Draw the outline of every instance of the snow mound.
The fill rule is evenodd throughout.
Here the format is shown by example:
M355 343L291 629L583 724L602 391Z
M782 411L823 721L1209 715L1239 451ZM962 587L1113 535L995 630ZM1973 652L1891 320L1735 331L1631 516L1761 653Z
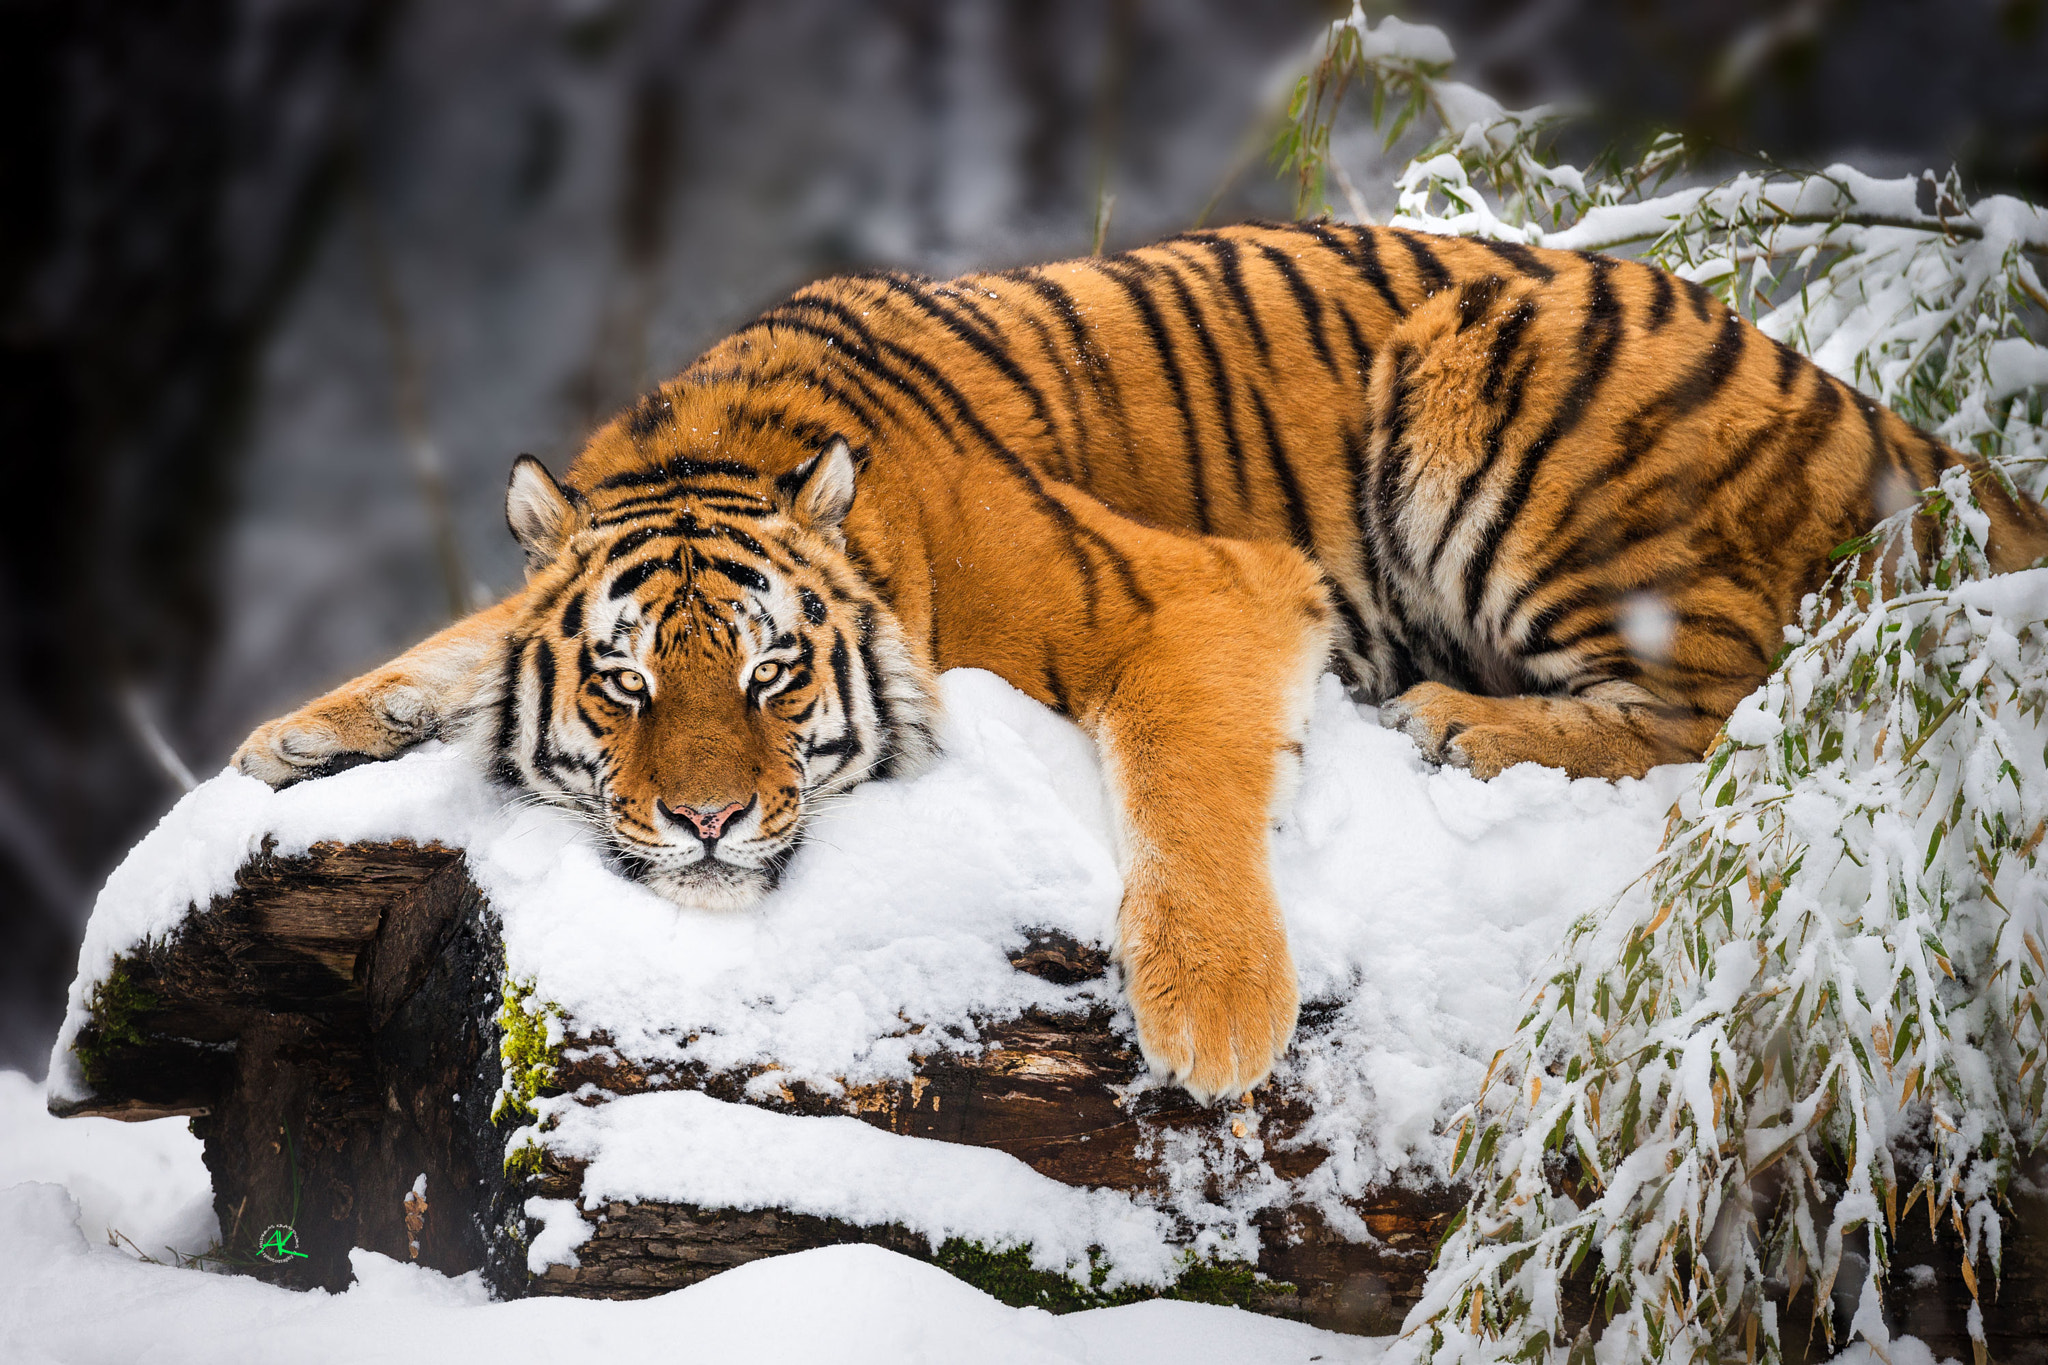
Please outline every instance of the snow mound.
M507 969L581 1033L604 1031L624 1057L653 1067L780 1068L777 1078L823 1089L910 1077L914 1047L979 1047L974 1021L1119 1004L1116 977L1064 987L1012 969L1007 955L1038 928L1108 947L1120 890L1110 815L1092 746L1079 729L990 674L962 669L945 675L945 758L916 780L865 784L820 813L781 890L754 910L732 915L682 910L608 871L587 829L561 812L506 802L452 751L437 746L277 793L227 772L187 795L111 877L90 923L51 1073L52 1094L77 1099L84 1088L70 1053L93 985L122 953L232 887L233 872L270 838L286 857L322 840L418 839L458 846L502 921ZM1180 1214L1193 1217L1202 1250L1253 1254L1252 1212L1272 1203L1316 1202L1340 1229L1367 1236L1341 1202L1401 1174L1439 1174L1449 1154L1442 1121L1477 1088L1486 1060L1510 1033L1529 984L1572 920L1621 892L1646 864L1689 768L1660 769L1642 781L1570 781L1559 772L1525 765L1486 783L1431 765L1326 677L1317 695L1298 800L1273 837L1274 869L1306 1000L1323 1004L1324 1024L1302 1038L1279 1078L1307 1088L1316 1113L1296 1139L1332 1153L1317 1171L1290 1186L1262 1166L1258 1135L1232 1135L1223 1115L1211 1140L1163 1152ZM739 1127L758 1123L701 1097L651 1096L600 1121L554 1107L585 1155L698 1146L728 1164L749 1160ZM802 1149L806 1209L873 1222L873 1130L824 1119L765 1116L758 1137L771 1150ZM906 1227L1006 1244L1044 1221L1039 1178L1007 1155L974 1154L1011 1172L977 1176L980 1198L896 1210ZM1077 1214L1095 1236L1126 1241L1158 1217L1119 1194ZM1218 1194L1207 1185L1219 1142L1260 1173ZM618 1181L613 1197L678 1198L676 1164L667 1176ZM573 1238L547 1238L551 1257L573 1257Z
M871 1246L832 1247L749 1263L669 1295L634 1302L546 1299L491 1304L475 1274L452 1278L359 1249L350 1257L356 1283L342 1294L288 1291L246 1278L147 1264L82 1237L78 1204L60 1184L28 1183L0 1189L0 1313L7 1360L40 1363L147 1359L164 1365L354 1365L366 1361L434 1361L441 1365L497 1365L506 1360L601 1360L616 1365L694 1360L853 1365L951 1365L962 1360L1007 1365L1142 1365L1215 1357L1247 1362L1367 1362L1382 1359L1386 1342L1342 1336L1231 1309L1165 1301L1054 1317L1038 1309L1011 1309L932 1266ZM98 1167L101 1178L119 1179L118 1163ZM13 1103L0 1099L0 1118L13 1122Z

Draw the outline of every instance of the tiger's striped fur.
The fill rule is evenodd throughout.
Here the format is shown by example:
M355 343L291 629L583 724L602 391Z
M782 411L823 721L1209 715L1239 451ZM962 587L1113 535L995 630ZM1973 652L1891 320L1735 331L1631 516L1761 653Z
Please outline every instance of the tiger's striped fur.
M635 872L686 904L742 904L770 886L816 796L930 753L937 669L987 667L1092 731L1120 800L1127 881L1118 944L1145 1055L1200 1096L1235 1093L1264 1077L1293 1029L1296 983L1267 867L1267 827L1289 791L1311 684L1326 663L1433 757L1488 776L1522 760L1611 777L1698 755L1739 699L1761 682L1801 596L1823 583L1831 552L1965 460L1744 323L1700 288L1638 263L1393 230L1312 224L1200 231L1117 256L935 282L892 272L824 280L768 311L591 438L559 487L531 461L516 469L508 513L534 568L522 592L251 737L236 762L273 783L316 772L343 755L387 756L436 731L477 747L511 785L587 809ZM2042 510L1978 477L2001 568L2048 553Z

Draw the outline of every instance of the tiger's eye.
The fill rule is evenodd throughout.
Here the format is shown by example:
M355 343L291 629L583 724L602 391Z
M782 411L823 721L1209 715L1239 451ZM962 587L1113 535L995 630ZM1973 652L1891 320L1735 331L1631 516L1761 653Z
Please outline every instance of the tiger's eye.
M646 685L643 676L635 670L623 670L614 675L614 681L621 690L631 694L641 693Z
M781 675L783 670L780 662L770 661L764 661L753 669L752 676L755 683L764 685L772 682Z

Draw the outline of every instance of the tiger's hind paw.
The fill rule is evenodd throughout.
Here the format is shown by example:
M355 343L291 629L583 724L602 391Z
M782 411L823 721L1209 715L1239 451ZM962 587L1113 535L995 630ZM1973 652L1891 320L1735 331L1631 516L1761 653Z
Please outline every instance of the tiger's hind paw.
M1453 742L1476 721L1471 711L1481 699L1441 684L1424 682L1408 689L1398 696L1380 704L1377 711L1382 726L1399 731L1414 740L1427 761L1469 767L1465 754Z
M277 789L363 764L391 758L433 736L437 724L429 698L421 689L401 684L361 693L346 688L259 727L242 743L231 760L232 767Z
M1545 761L1544 755L1531 751L1527 736L1513 726L1500 724L1490 709L1498 702L1435 683L1421 683L1379 706L1380 724L1411 737L1427 760L1466 771L1485 781L1520 761Z

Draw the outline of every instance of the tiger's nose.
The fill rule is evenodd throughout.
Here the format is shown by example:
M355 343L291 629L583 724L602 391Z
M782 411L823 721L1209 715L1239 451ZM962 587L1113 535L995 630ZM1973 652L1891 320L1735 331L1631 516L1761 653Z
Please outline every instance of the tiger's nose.
M686 825L694 830L700 838L708 842L717 840L732 819L744 809L744 803L734 802L717 809L712 809L687 805L672 808L665 802L658 801L657 805L661 813L673 822Z

